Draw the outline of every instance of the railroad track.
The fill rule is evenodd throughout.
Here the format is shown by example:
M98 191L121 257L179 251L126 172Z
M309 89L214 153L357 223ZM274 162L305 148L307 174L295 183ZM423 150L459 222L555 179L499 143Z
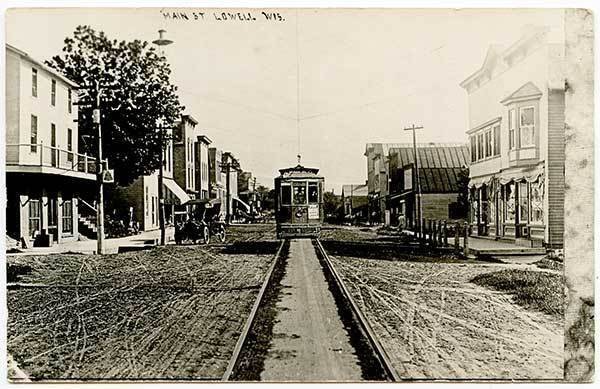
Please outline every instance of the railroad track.
M319 240L315 238L312 243L329 290L337 307L337 313L342 321L350 339L350 343L354 350L353 354L363 362L355 369L361 369L363 378L369 380L397 381L401 380L385 351L364 315L350 293ZM240 377L248 377L241 372L248 364L241 361L247 358L253 358L255 354L246 349L255 340L249 341L254 328L259 326L257 318L269 303L265 297L280 285L281 277L274 274L284 273L287 265L290 240L282 240L255 302L244 326L226 370L222 378L223 381L236 380ZM291 255L289 260L296 260Z

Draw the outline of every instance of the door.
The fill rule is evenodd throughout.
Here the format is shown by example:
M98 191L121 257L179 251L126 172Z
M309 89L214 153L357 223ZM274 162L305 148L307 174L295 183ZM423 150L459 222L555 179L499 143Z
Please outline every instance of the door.
M57 207L58 205L57 198L53 196L49 196L48 199L47 215L48 225L48 234L51 236L53 241L58 241L58 224L57 220L58 216Z
M53 167L57 167L57 155L58 151L56 148L56 128L55 124L51 124L51 164Z

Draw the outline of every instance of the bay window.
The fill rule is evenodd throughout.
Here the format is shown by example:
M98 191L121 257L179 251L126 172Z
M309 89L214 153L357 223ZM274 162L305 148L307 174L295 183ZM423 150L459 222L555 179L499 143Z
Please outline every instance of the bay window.
M535 121L534 117L535 112L534 107L524 107L520 109L520 117L519 121L520 133L520 147L535 146Z
M482 133L481 133L477 135L477 146L478 152L477 157L478 155L478 160L484 158L484 138Z
M484 133L485 139L485 156L486 158L491 156L492 154L492 137L491 130L490 132L489 130Z
M470 138L470 142L471 162L476 162L477 160L477 149L476 138L475 136L471 136Z

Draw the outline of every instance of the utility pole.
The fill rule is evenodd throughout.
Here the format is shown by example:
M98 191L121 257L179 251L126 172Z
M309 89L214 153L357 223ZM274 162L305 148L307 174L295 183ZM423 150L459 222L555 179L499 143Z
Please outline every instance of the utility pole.
M158 189L159 207L158 211L159 215L160 241L160 245L163 246L166 244L166 237L165 218L163 185L164 179L164 162L165 164L164 155L164 141L162 121L159 121L158 131L159 129L160 156L159 160L160 160L158 180Z
M164 173L164 141L162 121L161 119L158 131L159 129L160 155L160 161L158 181L159 215L160 241L160 245L164 246L166 243L165 214L164 205L163 181ZM164 51L163 47L173 43L174 42L163 37L167 30L161 29L158 31L159 35L159 39L153 41L158 47L161 57L164 57Z
M230 173L232 165L231 161L226 163L222 163L221 162L220 167L226 169L226 221L227 225L229 225L231 220L231 204L230 181Z
M97 126L98 134L98 153L96 162L98 190L97 215L97 254L105 254L104 227L104 204L103 181L104 179L103 175L104 169L102 158L102 131L101 126L100 97L101 93L100 82L96 79L96 92L95 107L92 114L93 122Z
M253 188L252 193L251 212L252 217L255 213L254 211L256 207L257 196L256 195L256 177L253 177Z
M351 188L350 203L350 220L352 224L353 212L353 184L351 184Z
M406 131L412 131L413 141L413 148L415 169L417 193L416 196L416 216L419 226L419 233L422 238L423 236L423 231L422 208L422 199L418 159L416 137L416 129L423 129L423 126L416 126L413 124L412 126L404 129Z

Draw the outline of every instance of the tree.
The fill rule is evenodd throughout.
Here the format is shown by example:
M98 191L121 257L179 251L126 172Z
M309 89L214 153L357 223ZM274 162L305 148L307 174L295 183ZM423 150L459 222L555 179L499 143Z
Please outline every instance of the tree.
M464 167L466 168L461 169L457 175L458 192L457 199L456 218L465 218L467 217L470 205L469 204L469 167Z
M80 142L80 152L92 155L97 154L97 130L91 121L97 93L100 93L100 105L102 132L103 156L115 170L115 181L121 185L128 185L141 175L149 174L159 168L162 143L167 138L167 130L179 119L183 109L176 94L177 87L170 83L170 67L164 56L160 56L155 48L145 41L135 40L130 42L111 40L102 32L97 32L88 26L77 26L72 38L67 37L64 42L63 54L54 56L47 64L78 84L78 98L79 102L78 117L79 132L85 141ZM159 132L157 125L159 121L163 123Z
M323 192L323 210L326 218L331 219L335 219L339 218L339 210L341 209L342 205L340 197L335 195L333 192Z

